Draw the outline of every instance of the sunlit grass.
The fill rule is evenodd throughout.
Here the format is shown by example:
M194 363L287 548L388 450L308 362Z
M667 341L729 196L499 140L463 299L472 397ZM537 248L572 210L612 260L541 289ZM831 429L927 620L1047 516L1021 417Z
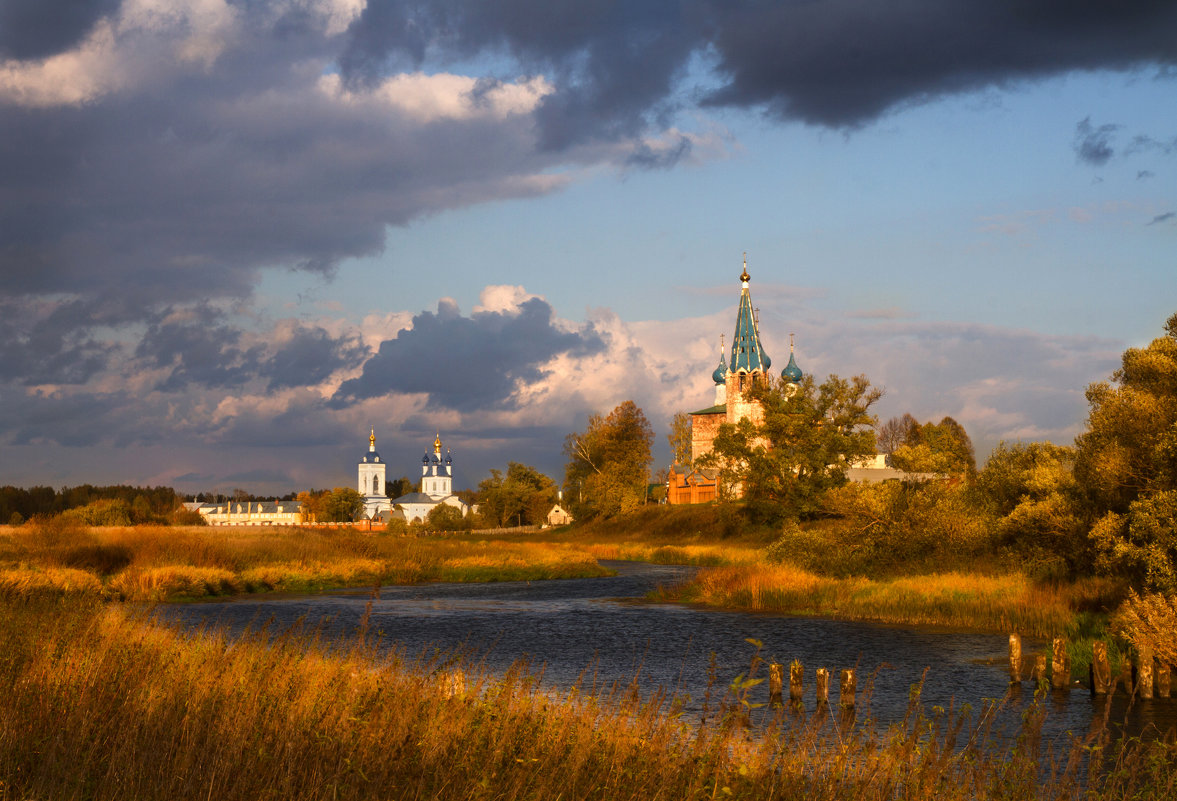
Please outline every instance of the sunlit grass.
M534 580L609 574L589 554L568 544L495 540L469 540L376 536L347 529L156 527L98 528L27 526L0 534L0 596L9 597L85 594L121 600L155 601L270 591L303 592L335 587L446 581Z
M352 642L321 642L312 633L264 632L230 638L218 632L181 633L121 606L35 601L0 606L0 685L7 689L0 710L0 799L109 799L473 799L987 799L1170 798L1177 789L1177 750L1165 743L1110 745L1099 732L1061 757L1054 772L1038 735L1042 716L1029 714L1017 739L1006 742L990 734L988 715L925 714L915 705L906 721L887 728L839 723L836 710L826 718L746 708L731 695L703 721L684 721L664 698L639 700L626 689L601 697L575 687L540 691L534 677L521 668L493 678L458 664L377 652L361 633Z
M1074 627L1077 612L1101 593L1115 594L1115 584L1086 579L1073 585L1041 586L1018 574L997 576L957 573L934 574L881 580L824 577L793 566L760 564L702 569L692 580L676 587L664 588L657 594L658 599L693 602L738 609L824 615L861 620L918 625L925 624L1006 632L1015 631L1028 635L1047 637L1067 632Z

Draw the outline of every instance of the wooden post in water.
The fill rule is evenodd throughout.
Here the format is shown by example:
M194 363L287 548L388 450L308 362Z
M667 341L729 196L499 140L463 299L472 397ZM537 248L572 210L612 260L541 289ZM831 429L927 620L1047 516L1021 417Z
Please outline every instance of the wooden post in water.
M1111 673L1106 642L1096 640L1093 644L1092 669L1092 694L1107 694L1111 681Z
M803 691L803 667L799 660L794 660L790 665L790 698L791 702L798 704L802 703Z
M829 684L829 671L823 667L816 670L816 702L819 707L828 706Z
M774 707L780 707L783 703L783 665L774 662L769 665L769 677L770 705Z
M1011 683L1019 683L1021 680L1021 662L1022 658L1021 643L1021 639L1019 635L1012 632L1009 636L1009 656L1010 678Z
M1144 645L1138 649L1138 666L1137 687L1142 699L1153 699L1154 681L1153 654L1151 647Z
M1070 660L1066 645L1066 640L1062 637L1053 638L1051 673L1052 685L1053 689L1066 689L1070 684Z
M1157 697L1166 699L1170 697L1171 691L1171 670L1168 663L1162 661L1157 663L1156 674L1156 683Z
M1035 655L1034 665L1031 677L1037 688L1043 688L1047 685L1046 668L1046 655L1040 653Z
M856 683L855 669L845 669L841 671L840 693L839 702L840 706L846 709L852 709L855 705Z

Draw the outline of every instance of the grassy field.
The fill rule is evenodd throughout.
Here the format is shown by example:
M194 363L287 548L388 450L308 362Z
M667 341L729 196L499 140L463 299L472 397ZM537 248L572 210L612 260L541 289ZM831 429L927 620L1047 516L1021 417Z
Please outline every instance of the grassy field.
M842 722L837 711L805 718L794 713L745 707L738 682L700 723L679 719L669 699L638 700L624 686L603 697L567 688L558 693L537 691L535 678L521 668L494 678L455 666L378 653L360 636L347 647L327 646L309 635L262 632L231 640L218 632L183 633L158 624L132 607L58 598L0 604L0 688L0 799L368 799L880 799L1055 799L1172 798L1177 791L1177 748L1171 743L1113 742L1097 731L1051 760L1038 735L1042 716L1031 711L1016 737L1001 741L990 731L991 714L924 713L915 703L907 720L885 730Z
M456 540L374 536L347 529L161 527L87 528L53 522L5 529L0 535L0 598L13 599L40 595L88 596L120 600L163 601L267 591L304 592L334 587L445 581L534 580L607 574L587 552L565 544L471 539Z

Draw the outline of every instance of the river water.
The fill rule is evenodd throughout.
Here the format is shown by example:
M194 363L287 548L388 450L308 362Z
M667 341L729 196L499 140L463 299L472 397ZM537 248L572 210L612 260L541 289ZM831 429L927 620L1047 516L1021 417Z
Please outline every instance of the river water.
M646 694L660 687L686 697L685 710L696 713L701 710L714 653L719 694L734 677L747 672L754 649L747 639L763 642L761 657L786 664L799 659L805 667L805 707L814 709L814 669L821 667L831 670L831 701L837 703L837 678L842 668L858 668L860 701L870 681L869 715L883 724L904 718L912 685L924 678L921 696L926 708L970 705L978 711L986 699L1001 699L1007 694L1006 636L772 614L716 610L640 601L650 589L686 578L694 568L623 562L605 562L619 574L603 578L476 584L430 584L381 588L377 600L368 592L346 591L299 597L255 597L163 607L165 618L190 626L224 625L235 631L267 623L275 633L300 623L320 629L327 638L350 638L359 628L371 600L369 633L388 647L398 647L410 655L461 651L467 660L499 673L523 657L550 688L567 689L580 680L582 689L637 682ZM1047 701L1047 732L1084 734L1103 710L1105 701L1092 699L1085 688L1051 694ZM1177 726L1177 700L1135 701L1118 696L1109 716L1133 733ZM1007 714L1014 715L1034 695L1028 682ZM766 681L751 691L753 703L768 701ZM1023 647L1029 653L1037 644L1028 641Z

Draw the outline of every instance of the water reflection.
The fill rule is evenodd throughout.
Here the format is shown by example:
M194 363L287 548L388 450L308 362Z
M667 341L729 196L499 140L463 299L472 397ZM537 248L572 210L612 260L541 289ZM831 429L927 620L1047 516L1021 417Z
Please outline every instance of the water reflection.
M869 695L869 716L883 724L904 718L911 687L925 676L921 696L925 705L959 709L967 703L977 709L988 699L1001 699L1006 695L1005 635L981 634L641 603L640 599L654 587L686 578L693 568L610 562L619 575L605 578L482 584L437 584L383 588L372 604L369 631L382 642L414 654L436 649L461 652L499 673L524 656L550 686L564 689L583 679L591 685L627 684L635 677L645 693L661 687L687 697L685 710L698 712L706 692L712 653L721 692L734 677L747 671L754 648L746 640L761 640L763 657L787 664L796 659L805 665L805 712L816 711L813 685L815 668L829 668L831 678L830 702L837 703L837 678L842 668L859 668L859 698ZM331 637L351 637L359 628L369 600L367 592L340 592L324 595L283 598L241 598L224 602L165 607L165 616L190 625L223 623L236 630L270 620L278 631L305 620ZM1085 690L1051 694L1046 700L1049 732L1084 734L1104 711L1104 699L1092 699ZM1165 729L1177 724L1177 702L1162 699L1130 705L1126 696L1115 697L1107 716L1112 722L1125 721L1134 733L1150 725ZM767 682L752 690L750 701L767 702ZM1020 696L1022 704L1034 697L1028 683ZM1026 641L1027 653L1045 645Z

